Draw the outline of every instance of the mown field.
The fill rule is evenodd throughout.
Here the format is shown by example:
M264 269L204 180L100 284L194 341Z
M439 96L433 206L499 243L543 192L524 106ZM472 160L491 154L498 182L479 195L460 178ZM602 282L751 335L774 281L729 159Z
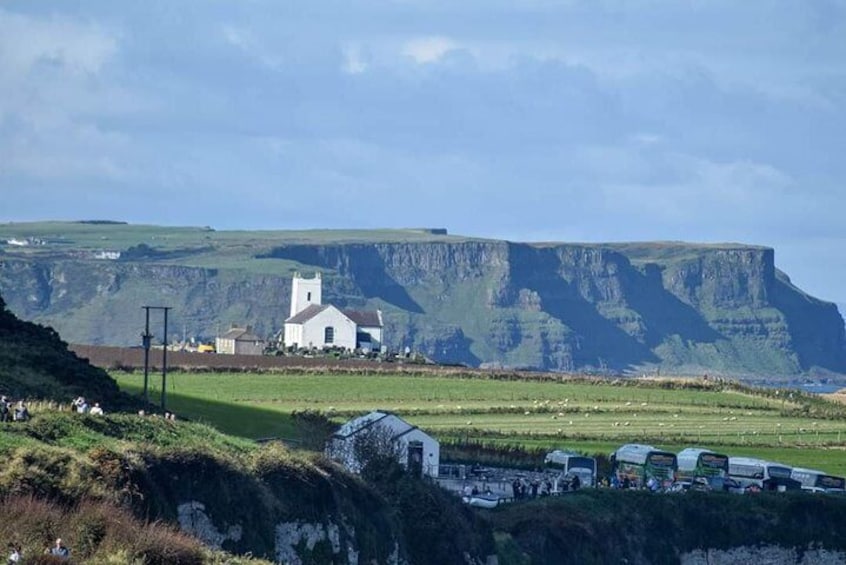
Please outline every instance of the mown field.
M721 450L732 455L760 456L798 466L818 467L832 473L846 474L846 407L797 391L756 389L716 383L669 381L612 384L600 381L544 381L426 376L372 375L301 375L234 373L170 373L167 394L169 408L189 418L205 421L228 433L251 438L274 437L297 439L290 415L295 411L316 410L339 422L374 409L392 410L443 440L466 440L537 448L574 448L590 453L607 453L623 442L649 442L675 451L694 444ZM140 394L143 377L138 373L114 372L114 376L124 390ZM151 375L151 398L160 399L160 375Z

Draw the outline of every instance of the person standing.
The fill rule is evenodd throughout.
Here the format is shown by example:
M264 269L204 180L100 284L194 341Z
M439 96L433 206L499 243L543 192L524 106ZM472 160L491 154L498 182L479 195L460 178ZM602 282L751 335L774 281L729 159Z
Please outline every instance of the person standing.
M10 418L10 413L9 404L5 395L0 396L0 421L4 422L8 422Z
M21 562L22 558L21 546L12 542L8 545L10 552L7 562L8 565L15 565Z
M63 543L62 538L57 538L54 547L50 550L50 554L54 556L58 557L64 560L68 559L70 554L69 550Z
M20 400L17 405L14 411L14 421L28 421L30 417L28 409L23 400Z

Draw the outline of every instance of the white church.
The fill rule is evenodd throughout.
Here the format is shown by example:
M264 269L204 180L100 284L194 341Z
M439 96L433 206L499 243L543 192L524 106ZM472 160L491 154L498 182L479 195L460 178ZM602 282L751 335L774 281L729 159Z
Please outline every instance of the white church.
M381 310L371 311L341 310L330 304L322 305L322 280L319 271L312 279L302 278L298 272L293 276L290 316L284 323L284 343L286 347L305 348L316 348L337 347L350 350L359 349L367 351L380 351L383 341L383 323Z

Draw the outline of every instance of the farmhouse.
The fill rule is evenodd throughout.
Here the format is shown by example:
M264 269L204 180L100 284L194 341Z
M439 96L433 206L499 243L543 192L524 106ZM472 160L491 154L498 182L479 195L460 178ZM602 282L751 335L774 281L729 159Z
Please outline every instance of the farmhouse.
M438 474L439 458L439 442L415 426L411 425L398 416L386 411L374 411L345 423L329 440L326 449L327 456L339 462L352 472L360 472L362 464L361 453L376 449L388 449L395 453L399 463L413 473L437 478Z
M322 303L322 280L319 272L311 279L302 278L296 273L292 281L292 291L290 317L285 321L284 332L284 344L290 347L336 347L347 349L379 350L383 342L383 323L381 311L342 310L332 305Z
M217 353L226 354L262 355L265 348L265 341L253 333L250 325L242 328L234 327L229 330L223 335L216 338L215 347Z

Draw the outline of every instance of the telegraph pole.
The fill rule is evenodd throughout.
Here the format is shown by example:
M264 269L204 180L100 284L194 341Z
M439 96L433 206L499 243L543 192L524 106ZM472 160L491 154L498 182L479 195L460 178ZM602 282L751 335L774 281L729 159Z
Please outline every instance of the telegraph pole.
M163 339L164 345L163 352L162 375L161 404L162 411L166 409L166 388L167 366L167 351L168 343L167 339L168 333L168 312L172 307L162 307L164 314L164 335Z
M164 314L163 349L162 364L162 374L161 407L163 411L166 406L166 389L167 367L168 311L173 307L157 306L142 306L146 314L146 319L145 330L142 336L142 342L145 352L144 383L143 395L145 400L149 402L148 386L149 372L149 351L151 347L152 339L153 335L149 333L150 315L150 310L162 310Z
M145 401L149 402L148 389L149 361L149 352L151 344L151 340L153 336L149 333L150 319L150 306L143 306L146 312L145 332L141 335L142 339L142 343L144 350L144 373L143 396Z

